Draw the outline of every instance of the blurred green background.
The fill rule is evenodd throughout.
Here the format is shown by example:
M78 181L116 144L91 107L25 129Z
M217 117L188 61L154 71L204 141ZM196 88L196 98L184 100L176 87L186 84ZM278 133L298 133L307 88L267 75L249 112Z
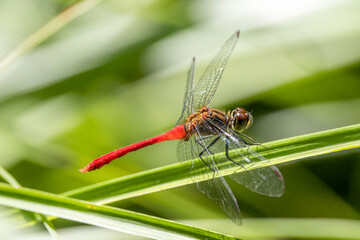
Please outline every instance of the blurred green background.
M0 162L23 186L54 193L60 193L102 181L170 164L176 162L176 141L158 144L130 154L97 171L82 175L78 170L97 157L115 149L158 134L173 127L181 112L187 69L193 56L197 58L196 78L200 76L209 60L217 53L224 42L237 30L241 30L240 39L228 64L217 92L212 102L213 107L228 110L240 105L253 113L254 124L247 134L259 142L264 142L360 123L360 2L356 0L282 1L184 1L167 0L117 1L103 1L61 29L39 46L6 67L0 76ZM360 151L352 150L278 166L285 178L286 190L282 198L271 198L253 193L236 184L231 183L244 217L243 228L232 224L215 204L190 185L147 195L119 202L113 205L131 210L165 218L207 226L199 220L213 219L236 232L241 232L252 218L322 218L359 219L360 203ZM74 1L0 0L0 59ZM67 221L55 220L56 228L70 230L79 224ZM92 238L104 230L92 228ZM107 236L118 237L117 233L106 230Z

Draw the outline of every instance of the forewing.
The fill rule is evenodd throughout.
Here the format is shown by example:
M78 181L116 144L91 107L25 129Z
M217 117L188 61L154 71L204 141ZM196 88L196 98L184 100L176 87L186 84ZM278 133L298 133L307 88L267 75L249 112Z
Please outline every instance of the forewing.
M208 145L202 145L213 141L216 137L211 137L204 140L198 136L193 136L187 141L181 140L178 146L178 159L182 164L191 177L191 178L196 184L197 188L209 198L215 201L234 223L241 225L241 214L235 197L230 188L225 180L220 174L211 154L207 149L203 147ZM199 157L199 153L205 150L202 156L204 162L200 160L192 160ZM209 178L209 180L203 180Z
M185 93L183 103L183 107L181 115L176 124L177 125L182 124L187 117L192 113L193 113L193 93L195 70L195 58L193 58L189 68L188 73L185 90Z
M212 60L198 81L194 90L194 101L193 108L196 110L208 105L216 91L227 62L236 44L239 37L240 32L238 31L230 37L223 46L220 51Z
M207 124L213 127L217 127L222 134L222 141L210 149L214 153L226 151L226 142L228 147L228 151L232 153L228 155L231 160L228 159L227 167L232 167L240 169L243 168L245 163L250 164L259 161L267 161L265 158L254 150L250 148L246 141L229 128L221 121L214 119L210 119ZM275 166L271 165L270 166L249 170L245 169L246 171L239 172L229 175L233 180L240 184L257 193L273 197L282 195L284 191L284 180L279 170ZM221 170L220 164L219 169Z

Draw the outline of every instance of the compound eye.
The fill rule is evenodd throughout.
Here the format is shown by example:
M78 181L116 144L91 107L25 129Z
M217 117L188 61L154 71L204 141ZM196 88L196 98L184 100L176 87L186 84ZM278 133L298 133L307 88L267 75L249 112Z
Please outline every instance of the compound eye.
M243 112L237 112L236 116L235 116L237 121L239 122L246 121L247 121L247 114Z
M240 107L235 108L232 113L233 121L232 128L237 131L241 131L240 132L244 131L251 126L252 122L252 115L244 109Z

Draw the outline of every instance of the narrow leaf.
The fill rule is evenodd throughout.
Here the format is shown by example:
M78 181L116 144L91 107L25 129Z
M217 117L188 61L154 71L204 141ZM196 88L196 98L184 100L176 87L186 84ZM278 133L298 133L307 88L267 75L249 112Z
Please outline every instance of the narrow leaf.
M98 4L102 0L80 0L75 3L60 13L47 23L27 38L8 54L2 59L0 59L0 76L5 68L18 58L30 51L39 45L74 19L78 17L92 8Z
M283 163L305 158L360 147L360 124L350 126L309 134L261 144L264 146L252 146L252 148L265 157L267 161L256 162L251 164L243 163L244 167L249 170L261 167ZM104 204L149 193L180 186L191 183L190 178L179 163L167 166L158 168L107 181L64 193L64 195L79 199L91 201ZM228 175L240 171L244 171L244 168L227 168L223 166L222 175ZM226 158L225 153L220 153L214 157L222 159ZM193 161L200 161L198 158Z
M43 215L35 212L33 213L32 213L34 220L35 218L37 222L38 221L42 222L45 227L49 233L53 240L54 238L54 240L58 239L58 235L54 226L48 218ZM21 186L19 182L7 171L2 167L0 165L0 176L7 182L12 186L15 188L21 188Z
M0 187L0 204L7 206L54 216L66 219L80 222L102 227L135 235L157 239L234 239L232 237L190 226L146 215L107 206L100 206L87 202L73 199L62 196L24 188L15 188L1 182Z

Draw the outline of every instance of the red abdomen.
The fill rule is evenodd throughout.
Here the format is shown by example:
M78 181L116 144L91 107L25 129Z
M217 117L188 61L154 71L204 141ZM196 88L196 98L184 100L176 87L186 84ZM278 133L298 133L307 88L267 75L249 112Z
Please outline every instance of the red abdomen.
M94 160L85 167L79 171L83 172L87 172L92 171L98 169L116 159L125 155L130 152L135 151L144 147L157 143L170 140L183 139L186 135L185 126L183 125L179 125L169 131L162 134L146 140L136 143L130 145L116 150L102 156Z

